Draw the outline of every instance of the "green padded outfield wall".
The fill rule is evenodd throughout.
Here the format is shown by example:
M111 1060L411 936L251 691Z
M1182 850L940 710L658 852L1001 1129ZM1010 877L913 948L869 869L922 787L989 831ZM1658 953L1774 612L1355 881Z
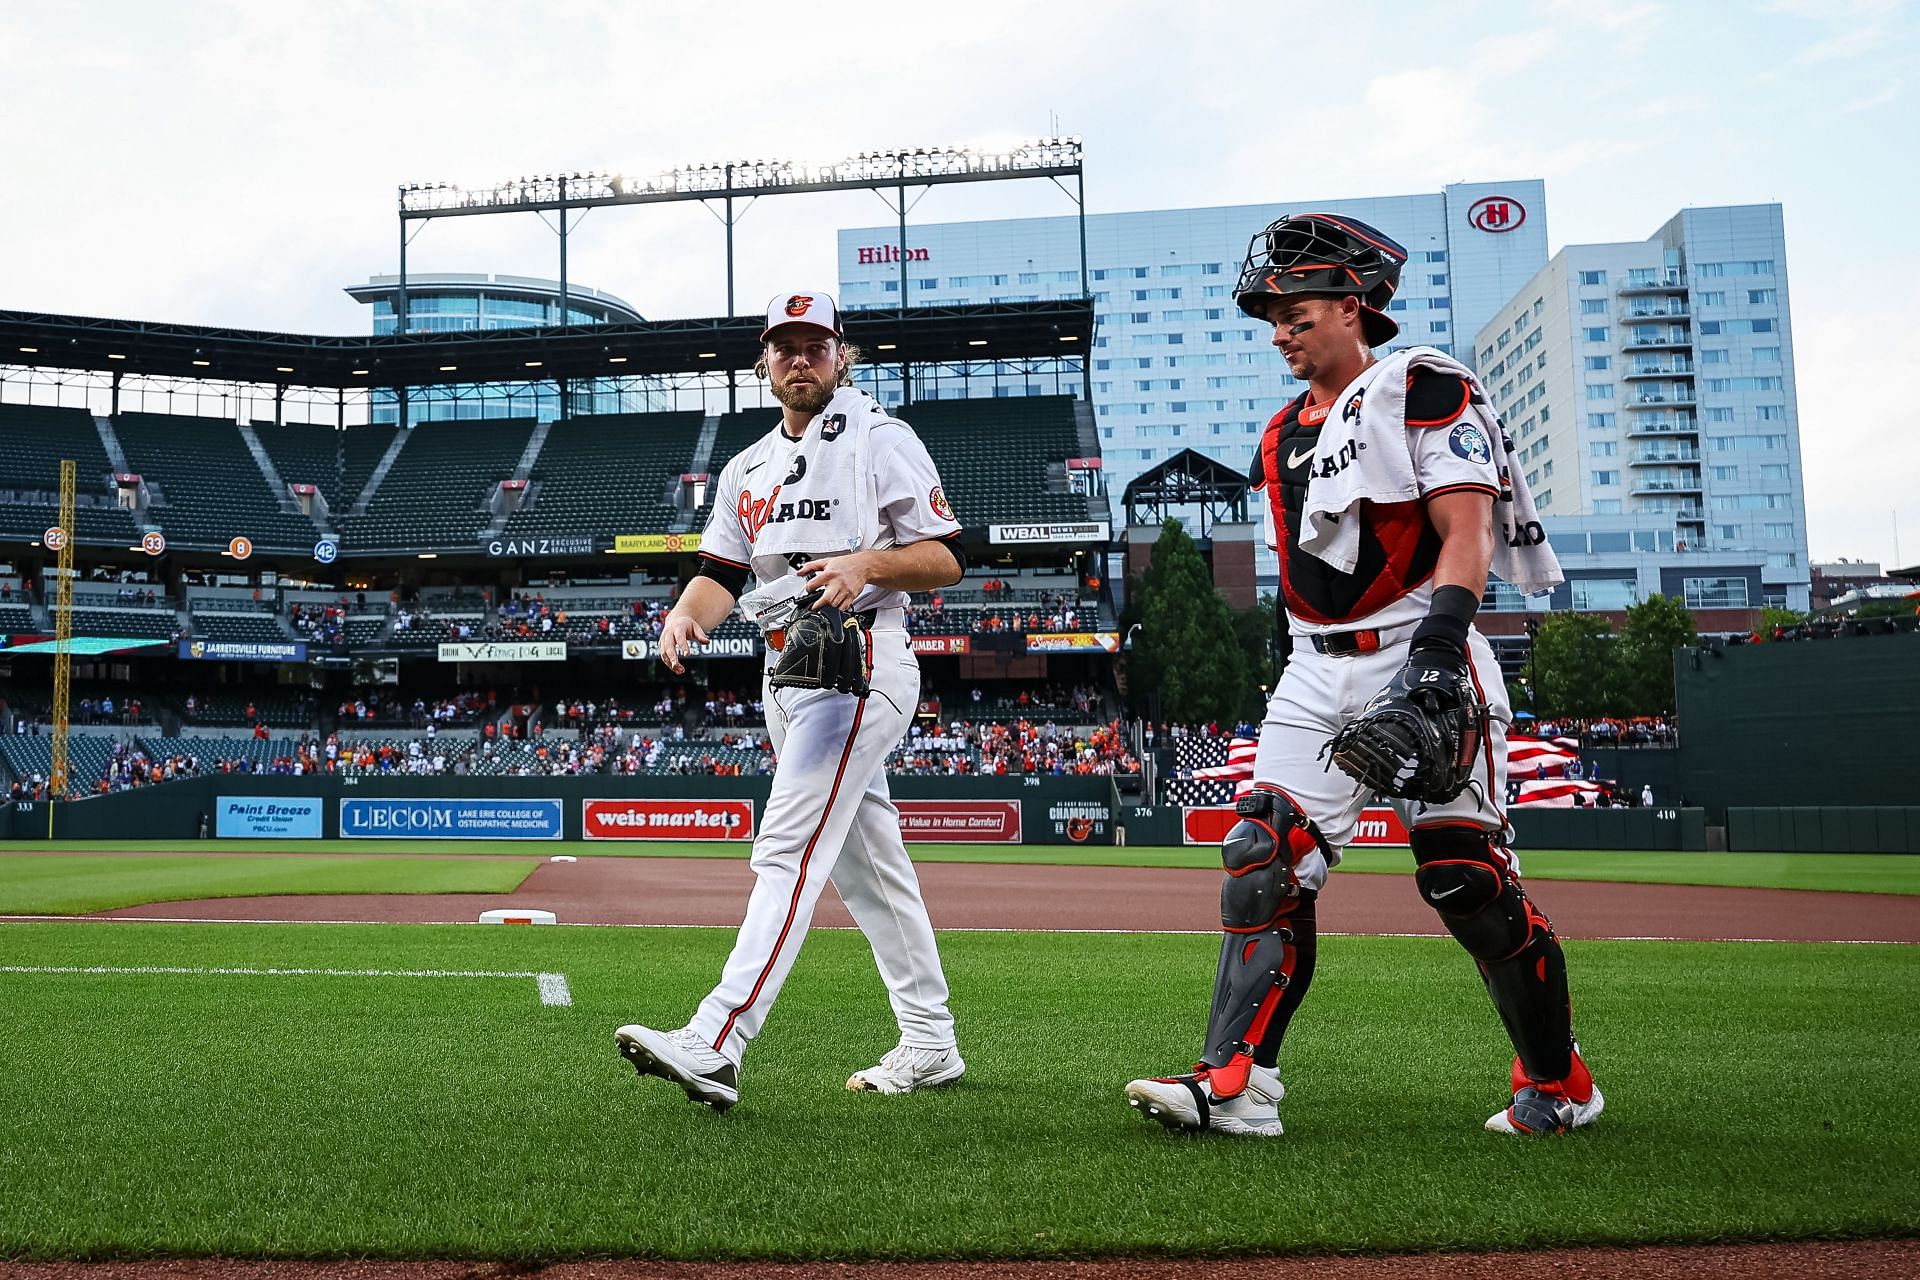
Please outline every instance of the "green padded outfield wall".
M686 776L529 778L294 777L239 774L164 784L56 806L54 838L85 841L196 838L203 814L215 830L219 796L308 797L320 799L324 837L339 836L341 800L557 799L565 839L582 839L584 802L590 799L752 800L756 815L763 811L771 779ZM1018 803L1022 844L1114 844L1111 779L1100 777L923 778L902 776L890 780L894 800ZM45 804L29 804L0 813L7 835L17 839L46 839L48 822Z
M1678 783L1691 803L1705 806L1715 824L1732 808L1819 807L1902 807L1920 802L1920 635L1889 635L1676 652L1675 668L1681 741Z

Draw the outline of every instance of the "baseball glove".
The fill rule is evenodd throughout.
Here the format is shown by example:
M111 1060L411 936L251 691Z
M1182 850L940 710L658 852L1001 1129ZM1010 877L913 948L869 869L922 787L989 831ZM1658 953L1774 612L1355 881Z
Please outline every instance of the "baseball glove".
M865 699L870 693L871 663L869 637L858 617L831 606L819 606L802 612L785 628L784 642L769 680L772 686L808 689L830 689Z
M1489 709L1481 700L1464 662L1445 652L1428 650L1413 655L1406 666L1327 743L1335 765L1377 794L1435 804L1450 802L1466 788L1487 730Z

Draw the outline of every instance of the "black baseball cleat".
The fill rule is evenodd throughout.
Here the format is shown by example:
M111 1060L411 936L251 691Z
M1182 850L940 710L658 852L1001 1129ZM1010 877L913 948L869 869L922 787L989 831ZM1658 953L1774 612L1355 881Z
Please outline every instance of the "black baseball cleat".
M616 1033L617 1048L642 1076L657 1076L683 1088L690 1101L707 1105L722 1114L738 1102L737 1066L715 1050L688 1027L664 1033L637 1024L620 1027Z

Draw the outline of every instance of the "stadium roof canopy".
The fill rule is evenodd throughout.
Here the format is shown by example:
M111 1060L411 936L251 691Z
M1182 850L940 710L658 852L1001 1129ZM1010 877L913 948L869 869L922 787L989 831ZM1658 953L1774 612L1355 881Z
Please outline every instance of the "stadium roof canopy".
M301 387L352 389L694 373L750 368L758 355L761 315L501 330L333 337L0 310L0 364ZM1083 356L1092 344L1093 309L1088 299L846 312L846 335L878 363L932 364Z

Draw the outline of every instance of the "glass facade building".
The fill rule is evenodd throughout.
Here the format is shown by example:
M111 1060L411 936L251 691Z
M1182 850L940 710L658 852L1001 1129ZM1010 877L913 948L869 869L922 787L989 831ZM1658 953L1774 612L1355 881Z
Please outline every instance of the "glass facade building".
M438 273L408 277L408 331L416 333L495 330L528 327L634 322L644 319L633 307L612 295L570 282L563 316L559 281L528 277L466 273ZM530 418L547 423L560 417L560 389L551 381L434 386L412 389L408 396L408 423L491 418ZM646 379L602 379L573 385L573 414L653 412L665 407L665 396ZM383 336L397 331L395 308L396 276L374 276L365 284L347 287L349 295L373 308L373 333ZM370 411L373 424L395 425L399 418L398 396L390 392L374 392Z

